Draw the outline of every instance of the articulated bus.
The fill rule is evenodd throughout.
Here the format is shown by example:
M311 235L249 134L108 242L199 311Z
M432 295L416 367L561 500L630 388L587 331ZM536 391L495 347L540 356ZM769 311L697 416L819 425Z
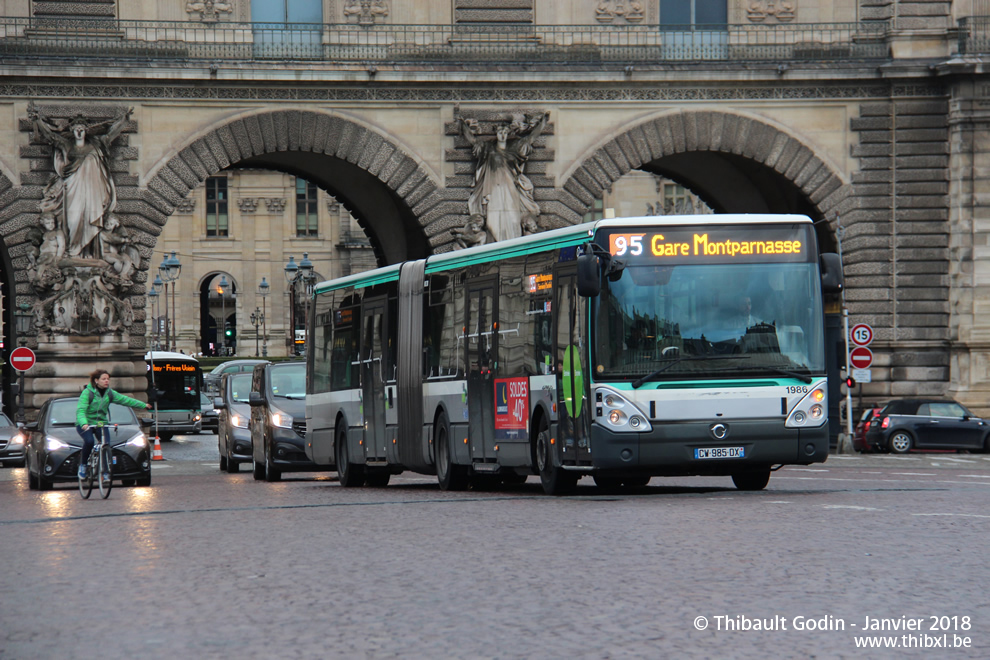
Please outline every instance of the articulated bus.
M307 455L318 464L336 464L342 486L382 485L403 469L436 476L442 489L456 490L500 481L519 482L536 473L548 494L569 493L583 475L606 487L643 486L654 476L728 475L739 489L762 490L776 466L824 462L829 451L823 296L842 287L837 254L819 255L812 221L807 217L748 214L608 219L416 260L317 285L309 323L307 418Z
M201 429L202 406L200 396L201 384L203 380L202 371L198 361L191 356L180 353L164 351L151 351L145 357L147 368L149 393L153 387L159 392L158 396L153 398L156 431L161 440L169 440L173 435L199 433Z

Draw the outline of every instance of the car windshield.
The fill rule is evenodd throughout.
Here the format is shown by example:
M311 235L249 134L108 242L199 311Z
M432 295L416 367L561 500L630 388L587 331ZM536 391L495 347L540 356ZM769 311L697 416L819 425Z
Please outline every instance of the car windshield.
M291 363L273 365L270 371L271 391L274 396L285 398L304 398L306 390L305 383L305 363Z
M252 373L240 373L229 377L230 383L230 397L233 402L248 403L251 387L252 377Z
M49 410L49 419L51 424L59 426L72 426L76 424L76 412L78 399L67 399L53 402ZM109 424L124 424L137 425L135 414L132 409L120 404L112 403L109 407Z
M212 402L206 394L201 392L200 397L200 403L203 408L208 408L206 407L212 408L213 406Z
M13 422L4 414L0 412L0 426L9 427L15 426Z

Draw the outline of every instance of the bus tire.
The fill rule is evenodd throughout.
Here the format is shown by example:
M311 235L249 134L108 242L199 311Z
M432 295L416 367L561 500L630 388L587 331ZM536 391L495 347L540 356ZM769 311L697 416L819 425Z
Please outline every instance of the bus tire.
M336 434L335 451L336 468L337 468L340 485L344 487L358 487L363 485L365 480L364 467L350 462L347 441L347 437L345 428L339 427Z
M457 465L453 461L449 424L445 413L440 413L434 428L434 443L436 454L437 479L441 489L445 491L464 491L470 483L466 466Z
M541 480L541 484L546 494L551 495L563 495L573 492L579 477L578 474L569 472L558 466L553 465L553 445L551 441L549 426L544 416L540 416L540 420L537 432L534 439L535 447L536 466Z
M745 491L757 491L762 490L767 486L770 476L770 468L754 470L732 474L732 480L737 489Z

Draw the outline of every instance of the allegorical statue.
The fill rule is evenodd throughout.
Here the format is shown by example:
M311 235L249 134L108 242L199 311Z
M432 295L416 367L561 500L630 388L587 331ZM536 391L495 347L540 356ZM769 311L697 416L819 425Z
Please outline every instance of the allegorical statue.
M46 189L41 205L42 212L50 212L60 219L67 233L66 253L71 257L102 258L102 245L98 239L105 221L116 205L116 191L110 168L109 146L119 136L133 109L123 112L113 120L90 125L79 115L68 124L67 130L60 129L38 114L33 107L28 111L40 135L54 147L53 159L56 176ZM96 132L102 128L107 129L101 134Z
M54 334L72 334L85 335L119 333L133 322L134 316L129 299L142 258L136 239L114 214L116 192L111 172L110 146L120 134L131 110L122 111L113 119L100 122L88 121L78 115L69 121L42 117L33 103L28 110L38 135L53 146L53 165L55 173L45 189L39 207L38 226L30 227L27 243L28 279L37 298L35 304L36 328Z
M477 135L479 129L477 120L457 116L462 134L471 145L476 164L474 188L468 201L469 215L484 217L489 235L497 241L523 236L524 225L527 229L533 228L541 211L533 196L533 184L523 171L534 141L545 128L550 113L528 119L518 114L509 122L496 126L494 140L480 139Z

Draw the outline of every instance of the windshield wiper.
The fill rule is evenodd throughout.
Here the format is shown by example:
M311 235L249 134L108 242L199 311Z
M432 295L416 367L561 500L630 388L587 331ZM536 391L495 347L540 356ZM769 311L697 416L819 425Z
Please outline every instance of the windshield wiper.
M693 356L689 357L672 358L669 363L661 367L650 374L637 379L631 382L633 388L637 389L642 386L645 382L651 380L669 368L683 361L696 360L704 360L709 358L703 356Z
M288 399L293 400L303 400L306 398L306 394L287 394L285 395L275 395L277 396L281 396Z

